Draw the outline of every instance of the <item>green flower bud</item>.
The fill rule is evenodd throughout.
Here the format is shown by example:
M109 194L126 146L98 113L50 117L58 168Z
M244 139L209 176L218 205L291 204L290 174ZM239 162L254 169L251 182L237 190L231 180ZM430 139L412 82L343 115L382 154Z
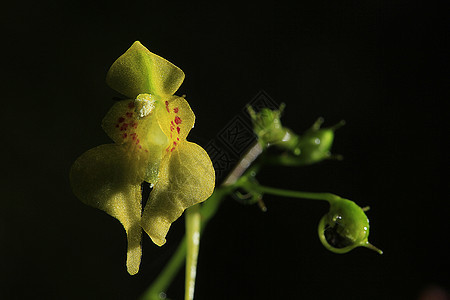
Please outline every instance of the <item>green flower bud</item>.
M372 245L368 242L369 230L369 221L364 211L368 211L368 208L362 208L350 200L340 198L330 202L330 211L319 221L318 232L320 240L326 249L339 254L348 252L357 247L363 246L378 252L379 254L383 254L381 250Z
M261 109L261 111L257 113L250 107L248 107L249 114L251 116L255 134L256 134L261 145L264 148L268 146L274 145L285 150L289 150L296 155L300 154L300 150L298 147L298 136L289 129L281 125L280 117L284 109L285 105L281 104L279 110L273 110L266 108Z
M330 152L333 143L334 137L334 131L346 123L342 121L334 126L326 128L319 128L323 122L323 118L319 118L313 125L310 129L309 129L299 138L298 147L300 148L301 152L298 163L305 164L312 164L329 158L332 156Z

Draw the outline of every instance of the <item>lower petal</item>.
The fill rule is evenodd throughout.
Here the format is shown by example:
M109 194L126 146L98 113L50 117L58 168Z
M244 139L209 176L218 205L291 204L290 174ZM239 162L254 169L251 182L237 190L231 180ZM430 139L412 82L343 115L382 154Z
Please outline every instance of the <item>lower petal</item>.
M134 168L130 168L131 163L127 157L125 147L120 145L106 144L89 150L83 154L76 160L71 169L70 178L72 188L75 194L82 202L86 204L102 210L119 220L126 230L128 243L127 260L127 269L132 276L138 272L141 258L141 229L140 225L141 213L141 190L139 178L134 172Z
M171 152L167 153L162 162L158 181L151 193L142 217L142 227L148 234L155 244L162 246L165 242L165 238L172 222L179 218L185 209L191 206L206 200L212 193L214 189L215 179L215 175L211 160L203 148L194 143L183 141Z

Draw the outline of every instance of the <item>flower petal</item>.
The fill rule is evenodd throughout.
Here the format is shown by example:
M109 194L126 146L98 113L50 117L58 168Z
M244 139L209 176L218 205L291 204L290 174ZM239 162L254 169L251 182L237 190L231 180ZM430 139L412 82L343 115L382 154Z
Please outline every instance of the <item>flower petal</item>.
M134 100L123 100L114 104L105 117L102 122L102 127L111 139L118 144L128 144L127 149L130 155L140 156L142 163L139 167L143 170L138 173L143 175L142 180L152 183L156 183L158 174L158 170L165 150L169 144L169 140L160 127L156 117L156 111L165 109L163 105L158 101L150 114L144 117L140 118L135 111L135 107Z
M165 59L151 52L137 40L127 51L114 62L107 74L106 81L109 86L120 93L130 98L134 99L138 94L145 93L157 95L157 96L172 95L176 92L183 81L185 76L183 71Z
M142 216L142 226L156 245L162 246L165 242L165 238L172 222L179 218L185 209L193 205L205 200L212 194L215 183L215 175L211 160L203 148L196 144L185 141L179 144L174 151L166 154L162 163L158 181L151 193Z
M75 162L72 167L70 175L70 179L73 191L80 200L86 204L102 210L119 220L126 230L128 243L127 258L127 269L132 276L138 272L141 258L141 235L142 233L140 225L141 213L141 181L136 174L134 164L127 159L127 153L125 147L111 144L105 144L89 150L80 156Z
M157 115L159 124L164 133L169 137L171 141L175 141L184 140L187 136L190 131L193 127L195 122L195 116L193 112L185 98L176 96L173 96L164 101L165 109L161 109L157 111Z

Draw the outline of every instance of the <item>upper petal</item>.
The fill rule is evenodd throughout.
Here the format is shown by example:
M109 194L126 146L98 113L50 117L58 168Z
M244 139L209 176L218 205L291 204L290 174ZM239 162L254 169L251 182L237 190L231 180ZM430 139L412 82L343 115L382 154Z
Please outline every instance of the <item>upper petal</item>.
M140 226L141 214L141 181L135 171L135 163L128 160L126 154L126 150L123 146L107 144L89 150L83 154L76 160L71 169L70 176L71 185L74 193L80 200L86 204L102 210L119 220L126 230L128 243L127 260L127 268L129 273L133 275L138 272L141 258L141 237L142 231Z
M142 227L148 234L155 244L160 246L164 244L166 235L171 225L183 212L187 208L205 200L211 195L214 189L215 181L215 175L211 160L203 148L196 144L185 141L177 146L174 151L166 154L161 167L159 180L152 191L143 213L142 218Z
M160 96L173 95L178 89L182 83L185 76L183 71L165 59L151 52L137 40L128 50L113 63L107 74L106 81L109 86L120 93L128 97L133 99L139 94L146 93Z

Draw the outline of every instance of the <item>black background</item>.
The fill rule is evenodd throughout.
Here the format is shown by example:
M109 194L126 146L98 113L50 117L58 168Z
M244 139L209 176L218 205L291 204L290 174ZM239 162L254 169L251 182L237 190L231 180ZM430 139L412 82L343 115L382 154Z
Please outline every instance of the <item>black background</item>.
M282 188L334 193L353 200L362 206L370 205L371 242L385 251L383 256L362 247L344 255L333 254L322 247L316 233L317 223L327 209L326 203L266 196L268 211L264 214L255 206L243 206L232 200L226 201L208 227L202 239L196 291L196 299L418 299L427 287L449 288L448 205L448 182L444 175L444 117L448 114L445 109L444 86L448 86L448 15L440 4L432 1L299 1L294 7L269 1L254 4L189 3L164 5L154 2L92 3L24 1L2 7L2 190L0 214L0 299L135 299L145 290L173 252L184 231L183 219L176 222L169 233L167 244L160 249L144 237L141 270L136 276L128 276L125 265L126 239L120 223L102 212L84 205L72 194L68 180L69 167L79 155L94 146L110 142L100 127L101 120L113 102L114 93L103 81L109 67L136 39L185 71L186 78L177 95L185 94L198 119L189 139L204 146L262 89L275 101L287 103L283 123L298 132L305 130L321 115L329 126L344 118L348 125L338 130L333 152L345 155L343 162L331 161L304 168L272 168L263 170L258 178L264 184ZM173 299L183 299L183 276L181 272L167 293Z

